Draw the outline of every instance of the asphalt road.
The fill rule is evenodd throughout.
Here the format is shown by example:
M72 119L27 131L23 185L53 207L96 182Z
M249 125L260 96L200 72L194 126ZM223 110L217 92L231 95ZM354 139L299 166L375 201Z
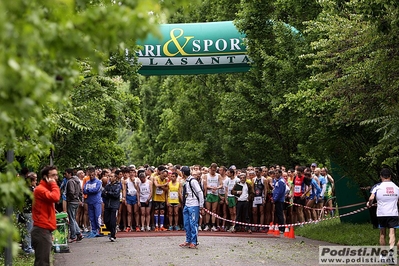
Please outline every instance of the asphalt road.
M250 234L246 233L209 232L200 232L198 249L179 248L179 244L185 241L185 234L182 230L178 232L151 232L117 233L117 242L110 242L107 236L90 239L84 239L80 242L69 244L70 253L55 253L55 266L73 266L80 265L113 266L144 265L148 266L165 265L170 266L187 265L198 265L202 266L213 265L227 265L231 266L240 265L271 265L275 266L286 265L318 265L318 245L333 245L328 243L298 237L292 239L257 233Z

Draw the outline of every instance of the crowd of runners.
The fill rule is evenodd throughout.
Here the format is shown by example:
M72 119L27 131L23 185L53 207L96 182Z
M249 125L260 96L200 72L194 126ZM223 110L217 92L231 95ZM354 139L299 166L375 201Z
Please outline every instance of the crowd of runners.
M199 180L205 196L205 208L223 218L218 219L208 213L200 219L198 230L213 231L232 231L239 230L267 232L268 227L261 225L279 224L273 198L273 193L277 181L281 178L287 186L284 188L283 225L315 220L326 214L333 215L333 210L327 208L322 212L322 206L333 207L334 181L326 168L318 168L314 162L310 167L298 166L293 169L287 169L283 166L275 165L268 167L254 167L250 166L244 169L237 169L234 165L227 168L214 163L207 167L196 165L190 167L192 175ZM136 167L132 165L127 167L104 169L89 169L85 172L79 169L75 174L79 178L83 189L92 174L101 182L103 187L108 183L110 178L114 176L120 183L121 188L120 199L121 204L117 213L117 230L127 232L179 230L183 229L181 212L184 199L180 165L160 165L156 168L149 166ZM103 225L103 215L97 213L97 217L88 218L96 213L88 211L88 204L81 204L77 210L76 221L84 232L89 232L90 221L100 221L97 227ZM247 201L246 209L237 211L238 196L232 194L234 186L243 177L250 187L250 194ZM259 225L248 228L235 225L234 220ZM65 191L63 181L60 185L61 192ZM66 211L66 206L64 202L62 211Z
M243 169L237 169L234 165L227 167L213 163L208 167L197 165L190 166L192 176L198 179L205 196L205 209L209 211L200 217L198 231L228 232L245 231L249 233L256 232L267 232L271 223L280 225L300 223L318 220L325 215L333 215L334 180L326 168L319 168L315 162L308 166L297 166L293 169L287 169L283 166L278 165L254 167L250 166ZM70 242L80 241L84 233L89 238L98 236L101 227L104 223L104 193L101 193L111 180L119 185L119 207L116 213L116 231L130 232L183 230L182 208L184 203L185 197L183 190L184 183L180 169L180 165L167 164L154 167L147 165L137 167L133 165L111 168L66 169L62 172L64 177L57 179L61 190L61 200L57 207L58 211L71 213L67 203L72 186L70 181L74 181L80 185L81 196L76 196L76 217L70 217L76 224L70 224L71 230ZM37 176L31 173L27 175L32 178L30 185L33 192ZM242 194L245 186L245 196ZM284 227L279 227L282 232Z

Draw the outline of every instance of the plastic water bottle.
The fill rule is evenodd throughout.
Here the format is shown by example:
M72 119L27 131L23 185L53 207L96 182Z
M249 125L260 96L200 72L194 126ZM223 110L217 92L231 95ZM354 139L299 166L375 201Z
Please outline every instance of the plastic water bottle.
M59 247L58 239L55 239L55 251L56 253L60 253L60 245Z

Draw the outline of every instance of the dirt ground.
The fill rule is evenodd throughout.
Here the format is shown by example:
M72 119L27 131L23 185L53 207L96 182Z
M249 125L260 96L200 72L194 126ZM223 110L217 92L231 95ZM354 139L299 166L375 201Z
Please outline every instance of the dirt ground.
M70 253L61 253L55 254L55 266L71 266L82 265L113 266L144 265L148 266L163 265L172 266L185 265L199 265L203 266L212 265L227 265L231 266L240 265L271 265L275 266L284 265L318 265L318 251L319 245L332 245L328 243L297 237L293 239L271 236L259 233L248 234L244 233L226 233L200 232L198 249L179 248L179 244L185 241L185 232L164 232L158 233L151 232L147 233L117 233L117 242L110 242L107 236L90 239L84 239L80 242L69 244Z

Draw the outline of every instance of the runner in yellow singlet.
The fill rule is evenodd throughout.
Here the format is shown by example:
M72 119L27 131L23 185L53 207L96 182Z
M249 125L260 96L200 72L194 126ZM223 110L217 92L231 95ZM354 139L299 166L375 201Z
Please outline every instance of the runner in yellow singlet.
M179 182L177 182L178 173L176 172L172 172L168 173L170 180L168 184L169 189L168 190L167 204L169 221L169 230L172 231L174 230L179 231L180 229L178 221L179 215L179 210L181 206L182 196L182 190L181 186Z

